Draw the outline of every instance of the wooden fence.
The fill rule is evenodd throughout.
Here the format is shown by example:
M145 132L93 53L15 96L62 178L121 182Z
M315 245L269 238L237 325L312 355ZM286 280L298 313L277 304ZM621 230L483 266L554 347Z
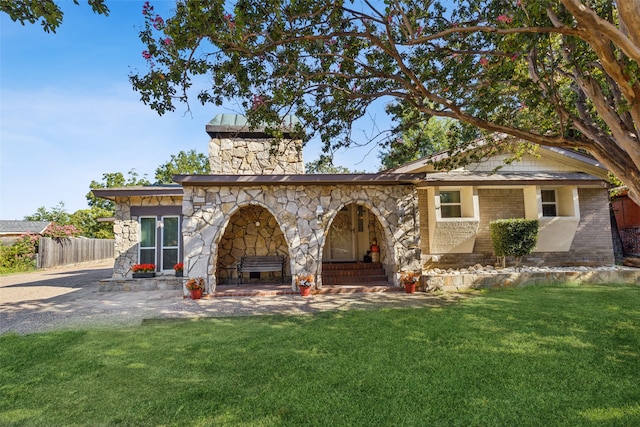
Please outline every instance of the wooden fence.
M41 237L39 240L37 259L37 268L46 268L65 265L70 265L106 259L113 259L114 255L114 239L92 239L78 238L56 239Z

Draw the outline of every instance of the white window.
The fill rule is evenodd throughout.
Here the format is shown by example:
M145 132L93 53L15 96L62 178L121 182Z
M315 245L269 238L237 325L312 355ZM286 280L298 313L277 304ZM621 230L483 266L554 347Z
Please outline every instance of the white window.
M558 211L556 190L545 190L541 190L542 214L543 217L553 217L557 216Z
M170 216L166 217L162 217L162 245L161 249L162 253L162 261L161 270L171 270L175 264L178 263L179 249L179 238L180 234L179 227L179 216Z
M156 217L140 217L140 230L139 253L139 263L144 264L156 264L156 243L157 239L156 226Z
M139 263L143 263L156 264L158 271L171 270L175 264L179 262L180 220L180 216L161 216L157 217L140 217L139 258Z
M460 191L440 191L440 210L441 218L462 218L462 209L461 196Z

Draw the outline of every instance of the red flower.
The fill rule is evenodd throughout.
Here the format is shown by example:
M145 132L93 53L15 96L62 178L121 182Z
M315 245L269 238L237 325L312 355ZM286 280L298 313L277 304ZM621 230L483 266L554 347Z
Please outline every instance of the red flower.
M153 27L157 30L161 29L164 25L164 19L159 16L157 16L153 22Z
M504 14L503 15L499 15L497 18L498 21L503 23L507 23L507 24L512 22L512 18Z
M143 272L154 272L155 270L155 264L134 264L131 269L134 273Z

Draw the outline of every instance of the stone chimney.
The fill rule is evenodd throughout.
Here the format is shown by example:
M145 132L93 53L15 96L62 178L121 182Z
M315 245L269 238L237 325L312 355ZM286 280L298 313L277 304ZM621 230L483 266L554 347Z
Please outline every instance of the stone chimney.
M265 175L274 174L304 174L304 168L302 156L302 141L298 139L290 139L290 133L285 131L283 139L276 143L273 138L265 133L264 128L250 129L245 116L229 114L218 114L206 126L206 130L211 138L209 142L209 163L212 174L250 175L255 174ZM285 129L294 130L299 121L293 116L285 116Z

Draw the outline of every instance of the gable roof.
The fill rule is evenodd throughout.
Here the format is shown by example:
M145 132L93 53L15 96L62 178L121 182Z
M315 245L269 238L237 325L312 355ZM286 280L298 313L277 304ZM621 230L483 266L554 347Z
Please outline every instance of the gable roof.
M37 221L15 220L0 220L0 235L19 235L29 233L37 234L41 234L51 222L49 221Z
M572 150L563 148L537 145L540 158L561 165L575 169L576 172L582 172L590 174L601 179L606 179L608 172L604 166L592 156ZM430 156L425 157L412 161L389 170L388 172L399 173L424 172L429 173L441 173L444 171L436 170L432 164L449 158L453 155L448 151L443 151ZM478 163L471 163L464 168L467 169L478 169ZM477 144L481 145L485 142L479 139ZM502 171L509 170L506 164ZM531 172L538 172L537 168L533 168ZM512 165L518 165L518 161L514 161ZM508 136L505 135L498 138L503 139ZM522 172L522 167L518 172Z

